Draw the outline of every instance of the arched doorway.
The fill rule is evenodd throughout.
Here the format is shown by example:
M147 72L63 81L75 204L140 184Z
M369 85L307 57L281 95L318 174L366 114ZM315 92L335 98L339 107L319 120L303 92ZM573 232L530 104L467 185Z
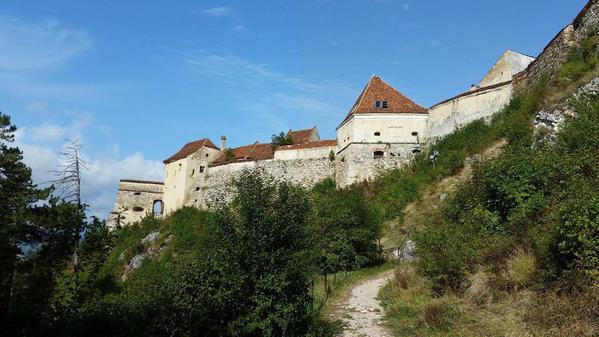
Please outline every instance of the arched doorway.
M153 202L153 206L152 209L153 215L162 215L164 210L164 205L162 200L156 200Z

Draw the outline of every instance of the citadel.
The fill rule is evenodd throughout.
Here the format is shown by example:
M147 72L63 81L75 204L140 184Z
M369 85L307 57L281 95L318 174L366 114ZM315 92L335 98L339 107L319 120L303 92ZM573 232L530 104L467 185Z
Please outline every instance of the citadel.
M477 85L473 85L469 90L427 108L421 106L404 95L376 75L372 76L346 116L340 116L340 123L336 129L336 139L322 140L316 127L300 130L289 130L285 137L292 140L290 145L274 146L268 143L256 143L234 148L228 148L226 137L222 136L218 145L206 138L187 143L177 152L165 160L165 178L163 182L124 179L119 182L114 211L108 217L108 228L135 223L147 215L164 216L186 206L209 208L215 200L229 199L228 183L246 169L259 169L276 179L308 188L327 178L333 178L340 188L373 179L382 172L404 166L429 145L469 123L479 119L488 120L509 103L514 94L548 74L555 73L556 69L566 58L571 47L593 33L599 25L599 1L592 0L575 19L555 36L536 59L510 50L505 51Z
M255 143L234 148L228 148L226 136L221 137L219 145L206 138L187 143L177 152L165 160L165 180L161 182L124 179L120 181L116 197L115 208L109 217L109 226L124 225L138 221L149 214L166 215L185 206L207 208L215 198L222 197L229 181L242 171L249 168L259 168L274 178L306 187L310 187L327 178L333 178L340 188L372 179L382 172L404 166L428 144L477 119L490 117L510 101L513 90L513 76L525 69L535 59L508 49L498 60L480 82L480 86L473 85L468 91L426 109L405 96L376 75L372 76L348 113L336 129L336 139L326 140L320 139L317 127L301 130L289 130L285 137L292 140L291 145L274 146L269 143Z

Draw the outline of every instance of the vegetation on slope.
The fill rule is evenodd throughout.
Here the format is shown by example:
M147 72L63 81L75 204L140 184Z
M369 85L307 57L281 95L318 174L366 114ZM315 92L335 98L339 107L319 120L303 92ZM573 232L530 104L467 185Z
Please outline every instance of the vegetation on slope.
M233 184L238 193L233 202L214 211L184 208L163 219L149 217L137 224L119 229L110 234L100 225L87 234L81 245L80 258L86 262L74 268L71 264L55 275L54 287L48 289L49 299L39 319L40 324L29 331L13 334L31 336L41 335L80 336L110 335L117 336L162 335L181 336L326 336L334 333L339 327L322 319L323 298L328 298L338 274L379 263L379 250L376 243L380 230L360 188L337 191L334 181L325 181L309 191L288 184L276 182L258 172L246 172ZM20 320L17 330L27 323ZM330 273L329 282L321 285ZM339 282L348 281L340 277Z
M592 336L597 334L599 301L597 284L599 265L599 172L597 166L599 143L599 96L581 97L570 102L576 116L569 119L559 134L555 144L538 142L532 130L532 120L537 110L554 108L585 82L598 75L596 46L597 38L591 38L574 52L554 80L540 84L513 100L487 127L487 138L506 138L508 144L496 159L481 159L475 162L471 179L463 184L437 209L426 209L426 217L419 217L418 223L409 224L415 234L420 259L414 268L404 267L397 272L395 284L390 284L383 292L388 312L389 323L399 335L512 336L531 335ZM476 130L465 128L446 138L439 146L478 136ZM422 173L412 176L427 176Z

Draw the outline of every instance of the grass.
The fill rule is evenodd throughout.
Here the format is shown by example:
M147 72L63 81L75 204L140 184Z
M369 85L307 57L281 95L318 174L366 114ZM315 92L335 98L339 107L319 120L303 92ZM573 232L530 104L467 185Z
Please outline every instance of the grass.
M410 174L417 188L410 190L413 194L406 198L405 190L390 190L394 193L405 192L395 202L383 192L378 200L384 209L402 206L395 228L418 232L420 260L417 264L403 264L395 271L395 278L384 287L379 295L385 308L387 324L397 336L599 336L599 285L573 270L569 273L560 273L552 279L545 276L552 271L546 261L552 252L545 254L547 237L522 230L528 226L550 234L550 221L569 219L571 224L596 224L596 217L589 216L596 205L595 199L583 197L581 203L569 208L563 206L568 199L555 199L555 205L537 196L508 217L500 218L503 213L479 212L468 204L490 206L482 210L504 209L492 203L494 194L477 193L473 186L495 193L493 183L506 183L505 179L482 178L479 166L471 181L486 183L481 185L463 185L472 177L470 168L459 166L465 153L480 152L503 138L510 143L498 160L488 160L480 165L498 163L493 172L512 172L499 164L515 165L518 161L526 163L529 157L513 155L515 150L530 148L531 121L537 111L563 108L567 98L580 87L599 75L599 57L596 53L599 37L593 37L574 50L564 67L547 86L540 85L515 98L507 108L497 114L490 125L461 129L436 145L448 158L445 163L439 163L443 170L434 170L419 162L424 171L417 172L412 168L393 175L404 178ZM589 149L589 156L596 159L596 132L592 132L596 120L577 111L579 124L564 137L567 145L580 151ZM540 160L529 180L525 169L517 170L515 180L537 185L536 176L549 176L543 169L551 166ZM547 213L561 207L560 218L535 216L534 209L546 204ZM597 242L585 236L586 232L573 225L572 235L582 242ZM439 207L443 202L441 195L456 192L449 197L455 208ZM507 192L516 194L525 190L506 181ZM484 145L466 146L478 137L482 137ZM435 230L445 222L450 224L445 232ZM580 256L592 258L595 253L589 250ZM586 170L583 176L590 177L595 171ZM577 194L557 194L568 197ZM554 159L549 155L540 158ZM597 103L592 106L596 113Z
M436 296L431 287L430 281L418 274L415 265L410 263L401 263L399 276L407 273L410 280L407 288L402 288L402 282L395 279L388 283L379 294L386 312L386 321L395 336L459 336L463 337L494 336L529 336L530 332L526 330L527 325L524 320L525 309L532 304L531 295L523 293L507 298L500 302L492 303L483 308L455 294L448 294L441 296Z

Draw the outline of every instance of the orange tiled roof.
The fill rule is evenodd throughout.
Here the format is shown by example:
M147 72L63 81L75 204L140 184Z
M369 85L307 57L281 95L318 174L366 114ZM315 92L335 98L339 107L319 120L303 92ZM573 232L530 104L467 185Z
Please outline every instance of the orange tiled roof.
M211 166L216 166L236 162L249 161L270 159L274 158L274 151L271 143L261 144L257 142L253 144L230 149L233 159L227 159L227 151L223 151L219 157L214 161L212 162Z
M299 144L287 145L278 147L276 151L294 150L312 148L337 146L337 140L319 140L315 141L311 141Z
M187 157L196 152L200 149L204 147L208 147L213 148L218 150L219 148L214 145L209 139L205 138L203 139L187 143L176 153L172 156L163 161L163 163L167 164Z
M291 137L293 141L293 144L300 144L304 143L309 142L312 135L315 131L316 127L312 127L314 128L302 130L295 130L297 131L290 130L288 131L287 136Z
M373 75L366 86L361 93L347 116L341 124L345 123L349 118L355 114L368 113L410 113L427 114L428 110L411 100L381 79L378 75ZM374 105L376 101L387 101L388 108L378 108Z

